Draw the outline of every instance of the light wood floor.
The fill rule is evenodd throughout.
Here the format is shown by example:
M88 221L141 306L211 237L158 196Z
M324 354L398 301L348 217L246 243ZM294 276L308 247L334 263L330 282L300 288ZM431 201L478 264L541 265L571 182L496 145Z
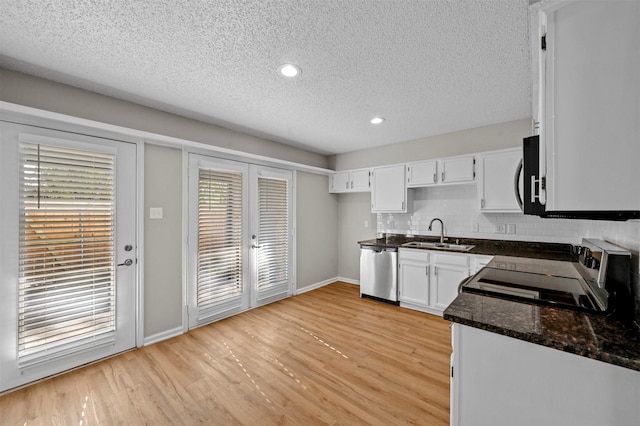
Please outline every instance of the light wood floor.
M13 392L0 397L0 425L188 424L253 425L287 424L296 425L328 424L351 425L357 424L386 425L406 424L443 425L449 422L449 357L451 352L449 323L438 317L360 298L357 286L341 283L334 284L284 300L193 330L182 336L135 350Z

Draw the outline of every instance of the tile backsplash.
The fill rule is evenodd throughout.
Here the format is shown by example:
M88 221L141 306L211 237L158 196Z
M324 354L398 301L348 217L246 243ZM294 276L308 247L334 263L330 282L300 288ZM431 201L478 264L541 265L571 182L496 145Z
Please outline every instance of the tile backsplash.
M480 212L480 206L476 185L470 184L410 189L413 202L412 213L400 214L387 214L381 213L377 215L377 232L416 235L440 236L440 223L434 223L432 232L427 230L431 219L438 217L444 222L445 236L509 240L564 243L579 243L583 237L605 239L636 252L640 247L640 220L623 222L563 219L547 219L515 213L489 214ZM505 233L496 232L496 225L504 225ZM515 234L507 233L508 227L515 228Z
M429 236L440 236L440 222L435 222L432 231L428 231L429 222L434 218L440 218L444 224L445 236L472 238L579 244L583 238L591 238L602 239L618 245L632 252L632 291L635 295L638 319L640 323L640 219L623 222L565 219L544 219L519 213L487 214L480 212L480 204L476 185L468 184L410 189L413 202L412 213L400 214L377 214L377 233L384 233ZM505 233L496 233L496 225L505 225ZM508 225L515 225L515 233L511 234L507 233Z

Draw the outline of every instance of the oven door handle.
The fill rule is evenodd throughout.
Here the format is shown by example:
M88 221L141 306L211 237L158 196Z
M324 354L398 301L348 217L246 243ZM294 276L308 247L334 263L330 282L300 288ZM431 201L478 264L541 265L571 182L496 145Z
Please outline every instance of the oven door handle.
M460 282L457 293L460 294L462 290L462 287L470 281L475 277L475 273L474 275L471 275Z

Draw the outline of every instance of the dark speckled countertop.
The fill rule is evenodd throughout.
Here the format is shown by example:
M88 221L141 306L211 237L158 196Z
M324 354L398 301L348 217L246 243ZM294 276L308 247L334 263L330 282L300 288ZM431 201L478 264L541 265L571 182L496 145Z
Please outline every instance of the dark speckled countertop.
M640 371L640 330L636 325L626 326L605 316L549 306L538 305L469 293L460 293L444 312L443 316L447 320L541 345L635 370ZM464 239L460 238L460 244L474 244L474 248L466 253L470 254L512 256L567 261L572 261L569 244L561 244ZM439 239L417 237L392 236L385 238L360 241L361 246L374 245L390 247L399 247L409 241L439 241ZM456 238L451 236L447 242L455 242Z
M440 251L448 251L467 254L515 256L568 261L572 260L570 252L570 244L564 244L493 240L447 237L446 243L454 243L458 240L459 244L474 245L475 247L469 251L438 249ZM365 240L357 242L362 246L400 247L405 243L414 241L439 242L439 238L419 237L411 237L396 235L385 238Z
M444 318L450 321L504 335L628 368L640 371L640 330L634 326L626 326L603 315L590 314L567 309L536 305L469 293L461 293L444 312Z

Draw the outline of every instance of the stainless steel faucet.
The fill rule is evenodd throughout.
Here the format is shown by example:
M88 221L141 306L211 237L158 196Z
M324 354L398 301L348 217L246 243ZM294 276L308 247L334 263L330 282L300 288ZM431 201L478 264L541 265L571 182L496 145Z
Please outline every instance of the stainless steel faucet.
M441 225L441 230L440 243L443 244L444 242L444 225L441 219L437 218L435 218L431 220L431 221L428 228L429 231L432 231L432 225L434 221L439 221Z

